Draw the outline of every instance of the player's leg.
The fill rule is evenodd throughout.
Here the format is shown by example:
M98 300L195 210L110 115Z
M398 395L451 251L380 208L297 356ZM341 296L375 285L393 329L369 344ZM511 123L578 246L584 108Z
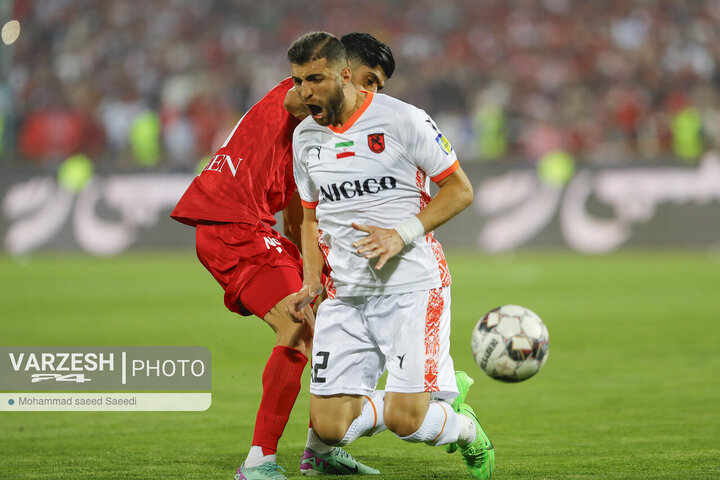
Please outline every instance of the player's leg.
M236 474L236 478L249 479L284 478L276 461L277 444L286 424L300 388L302 372L307 361L307 353L311 351L312 329L309 325L294 323L286 313L287 298L302 287L300 257L296 247L273 231L263 227L238 224L198 225L196 240L198 258L225 290L225 304L231 311L247 316L253 314L263 319L276 333L276 344L263 372L263 394L255 426L252 445L247 458ZM315 438L311 445L320 452L329 449L330 462L339 455L345 464L352 458L340 449L332 449ZM357 462L361 467L359 473L378 473ZM265 242L268 237L278 241Z
M364 331L363 320L353 302L339 299L329 299L320 304L315 327L315 340L313 348L313 368L311 380L311 393L310 412L314 434L326 444L336 446L336 448L319 452L307 447L301 463L301 471L304 475L321 473L338 474L376 474L380 472L356 461L339 446L347 445L360 436L371 436L385 429L382 415L384 392L373 390L383 370L381 357Z
M313 421L312 433L323 442L318 445L322 448L317 450L306 447L300 466L302 475L342 475L349 474L358 475L379 474L380 472L356 460L341 447L349 444L361 436L371 436L385 430L382 414L384 391L375 391L371 395L363 396L355 395L311 396L311 417Z
M321 440L330 445L340 445L348 429L356 418L361 416L363 409L363 395L342 395L324 396L312 395L310 405L310 415L314 430Z
M423 394L393 393L387 392L385 414L388 428L403 440L415 443L421 442L431 446L444 445L456 443L459 447L469 472L474 479L490 479L494 468L494 452L492 444L482 428L472 408L466 404L460 405L460 412L456 412L451 405L443 401L429 401L429 395L423 398ZM418 422L417 412L422 411L425 406L426 412L415 432L411 432L414 422ZM404 416L402 408L412 413L412 417Z
M242 224L197 225L196 242L198 258L225 290L225 305L232 311L245 316L254 315L265 320L276 332L276 344L267 362L262 376L263 394L255 425L252 445L247 458L236 474L236 478L249 479L284 478L276 461L277 443L284 429L301 386L301 378L311 344L312 330L308 325L295 323L281 314L285 311L283 302L302 286L299 254L294 246L282 244L277 233L261 225L250 226Z
M455 374L456 382L459 393L457 397L453 401L451 405L456 412L460 412L461 407L465 402L470 388L474 383L474 379L469 376L465 371L456 371ZM449 443L449 444L442 445L446 452L451 454L455 452L458 447L457 443Z
M243 307L261 318L272 328L276 335L275 345L267 362L262 375L263 392L255 423L252 445L247 458L239 471L249 478L254 474L258 473L257 478L262 478L261 473L250 470L268 464L276 464L277 445L287 423L301 387L302 373L308 360L308 356L312 343L312 327L306 323L295 323L286 312L286 306L292 294L300 288L302 284L299 273L296 269L291 268L264 266L245 285L238 298Z
M430 403L431 394L426 392L414 393L409 393L387 392L385 396L384 409L384 413L385 423L388 429L400 437L404 437L410 435L419 429L425 419Z
M388 376L386 387L384 418L388 428L402 439L411 442L422 442L432 446L457 443L472 476L476 478L490 478L494 464L494 454L491 444L468 406L461 403L458 413L449 402L459 394L452 359L449 353L450 323L450 288L440 288L429 291L387 296L378 302L369 316L371 325L376 337L383 340L378 344L387 360ZM407 322L408 318L414 319L419 318L424 321ZM470 385L463 385L463 397Z
M307 443L300 464L300 470L303 475L309 475L380 474L378 470L367 466L355 459L341 447L347 445L361 436L371 436L385 430L383 418L383 403L384 391L377 390L369 395L362 396L362 405L357 416L351 411L357 411L356 405L348 408L357 396L350 396L353 400L340 402L345 405L329 406L323 405L322 400L329 397L316 397L316 401L311 398L311 410L315 412L315 416L322 424L318 429L324 437L333 437L330 442L323 441L312 423L309 430ZM344 418L336 425L332 425L336 421L328 412L339 412Z
M411 442L422 442L433 446L462 441L463 430L471 430L475 426L463 416L454 411L449 403L442 401L431 401L430 393L410 393L388 392L386 396L385 407L385 419L387 427L401 439ZM465 443L466 445L471 438L466 438Z
M320 305L316 318L310 390L311 394L310 414L313 427L320 438L331 444L339 444L353 421L365 411L375 410L382 412L383 394L375 391L375 387L384 369L384 359L367 329L361 310L364 298L329 298ZM373 421L384 425L381 414L372 413Z
M295 292L293 292L277 303L262 319L272 328L276 335L276 346L281 346L297 350L307 357L309 357L312 351L313 326L306 322L298 323L293 320L287 312L287 306L292 296ZM312 311L311 307L307 306L308 314Z
M263 292L271 287L276 291L293 291L273 306L262 318L276 332L276 345L263 373L263 395L256 423L252 449L245 464L275 462L275 450L299 391L302 371L312 347L313 331L312 325L295 322L287 313L287 305L292 294L301 288L294 281L293 270L285 273L293 278L289 279L281 277L276 267L269 278L263 269L260 273L261 282L250 284L241 296L242 303L247 306L255 299L264 295L258 291L252 292L260 284ZM363 474L373 474L379 472L357 461L341 448L334 448L309 434L310 448L306 448L301 461L301 470L305 475L354 473ZM308 462L311 457L314 462Z

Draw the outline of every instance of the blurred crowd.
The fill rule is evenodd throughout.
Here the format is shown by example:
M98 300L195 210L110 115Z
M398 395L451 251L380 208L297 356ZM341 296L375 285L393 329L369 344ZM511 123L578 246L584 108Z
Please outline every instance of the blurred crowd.
M605 164L642 161L695 162L706 151L720 147L720 0L356 0L274 1L229 0L13 0L2 23L13 17L21 22L21 34L13 45L0 45L3 69L0 85L8 94L1 104L4 143L0 155L45 164L61 161L74 153L83 153L95 162L115 166L191 169L220 145L242 114L290 71L284 54L292 41L306 31L325 30L340 35L350 31L366 31L391 45L398 67L385 92L425 109L432 115L463 161L536 161L548 152L565 151L581 162Z

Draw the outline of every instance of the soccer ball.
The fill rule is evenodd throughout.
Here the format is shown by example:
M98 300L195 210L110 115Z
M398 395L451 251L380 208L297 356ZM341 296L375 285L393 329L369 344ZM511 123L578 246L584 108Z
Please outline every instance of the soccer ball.
M514 305L504 305L489 312L479 320L473 331L471 345L473 356L478 366L489 376L495 379L508 382L518 382L528 379L539 371L547 360L549 351L549 336L547 328L539 317L533 312L525 307Z

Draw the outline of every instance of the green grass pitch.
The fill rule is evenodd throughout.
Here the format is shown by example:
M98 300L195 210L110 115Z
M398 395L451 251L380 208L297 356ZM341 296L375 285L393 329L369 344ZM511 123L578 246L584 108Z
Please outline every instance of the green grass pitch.
M585 257L567 253L525 253L495 258L453 251L448 257L454 278L452 352L458 368L464 369L477 379L469 398L496 447L496 479L720 479L720 260L705 252L627 252L600 257ZM224 310L220 289L190 252L133 254L111 259L51 255L16 261L0 256L0 343L4 345L203 345L213 354L213 403L208 411L163 413L57 412L0 413L0 479L230 479L247 452L261 389L261 372L274 340L271 330L255 318L241 318ZM474 364L469 351L470 331L483 312L506 303L522 304L536 311L548 325L551 342L549 361L537 376L521 384L504 384L487 378ZM468 479L460 456L422 445L406 444L387 432L370 439L363 438L347 449L358 458L382 471L381 479ZM286 467L290 478L300 478L298 464L307 432L308 393L306 381L279 448L279 462Z

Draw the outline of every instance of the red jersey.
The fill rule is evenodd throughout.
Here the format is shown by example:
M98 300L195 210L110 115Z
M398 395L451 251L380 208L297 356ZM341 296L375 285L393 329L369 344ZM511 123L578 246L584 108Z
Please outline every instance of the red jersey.
M272 226L276 223L274 214L284 209L289 202L295 189L292 167L292 133L300 121L285 110L284 103L287 92L294 84L289 77L281 82L268 93L243 116L224 144L216 153L201 173L195 178L171 213L171 217L183 223L193 226L202 221L243 223L254 224L260 221Z

